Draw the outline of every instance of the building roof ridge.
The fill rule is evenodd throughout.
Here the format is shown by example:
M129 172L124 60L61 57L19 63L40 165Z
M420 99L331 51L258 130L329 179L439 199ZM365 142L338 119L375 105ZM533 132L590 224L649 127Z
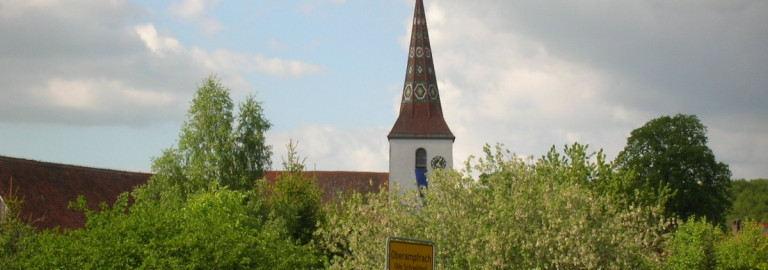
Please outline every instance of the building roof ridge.
M42 165L42 166L57 167L64 169L69 168L78 169L82 169L94 171L111 172L123 173L134 174L141 174L150 175L153 173L149 172L131 171L125 170L106 168L93 167L89 166L72 164L61 163L55 162L35 160L33 159L13 157L0 155L0 162L7 161L23 163Z

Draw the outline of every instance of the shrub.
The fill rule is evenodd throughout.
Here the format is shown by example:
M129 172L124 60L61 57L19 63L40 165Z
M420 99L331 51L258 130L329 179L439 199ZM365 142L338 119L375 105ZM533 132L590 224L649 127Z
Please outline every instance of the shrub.
M668 244L667 249L668 256L666 264L666 269L715 269L717 262L715 252L715 245L722 235L718 228L707 222L706 218L698 219L691 217L686 221L680 225L674 233Z
M718 266L719 269L768 269L768 236L763 234L763 229L757 222L743 222L744 226L742 230L725 238L717 244L715 251L717 256Z

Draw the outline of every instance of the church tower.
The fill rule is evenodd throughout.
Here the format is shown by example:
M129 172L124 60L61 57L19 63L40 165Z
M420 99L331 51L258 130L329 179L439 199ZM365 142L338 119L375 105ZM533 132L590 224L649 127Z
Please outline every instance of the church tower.
M426 175L436 168L451 168L453 163L452 148L455 137L444 120L432 56L423 1L416 0L408 57L405 79L398 118L388 136L390 145L389 168L389 184L391 188L397 183L403 188L407 189L428 187L428 181Z

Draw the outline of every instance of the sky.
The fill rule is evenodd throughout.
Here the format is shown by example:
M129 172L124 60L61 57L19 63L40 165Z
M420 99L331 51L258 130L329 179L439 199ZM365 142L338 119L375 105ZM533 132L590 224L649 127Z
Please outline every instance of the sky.
M309 170L388 171L388 133L396 119L405 73L410 28L414 6L414 0L183 0L179 1L123 0L0 0L0 155L44 161L121 170L149 172L154 157L175 144L195 90L207 76L215 74L237 103L252 95L263 104L266 116L273 124L266 141L273 146L273 167L280 170L289 140L298 141L298 153ZM595 151L602 149L611 160L622 150L631 131L662 115L695 114L708 128L709 145L718 160L729 165L734 178L767 178L768 170L768 0L601 1L424 0L444 117L455 135L454 166L459 168L470 155L480 156L483 145L500 143L517 155L540 157L554 145L559 149L576 141Z

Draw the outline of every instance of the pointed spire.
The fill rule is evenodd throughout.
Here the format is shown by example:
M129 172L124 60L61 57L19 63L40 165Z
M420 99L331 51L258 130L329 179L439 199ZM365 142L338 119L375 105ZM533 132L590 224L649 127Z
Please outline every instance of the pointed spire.
M423 0L416 0L408 57L405 80L402 96L399 117L387 138L435 138L456 139L444 120L442 110L430 45Z

